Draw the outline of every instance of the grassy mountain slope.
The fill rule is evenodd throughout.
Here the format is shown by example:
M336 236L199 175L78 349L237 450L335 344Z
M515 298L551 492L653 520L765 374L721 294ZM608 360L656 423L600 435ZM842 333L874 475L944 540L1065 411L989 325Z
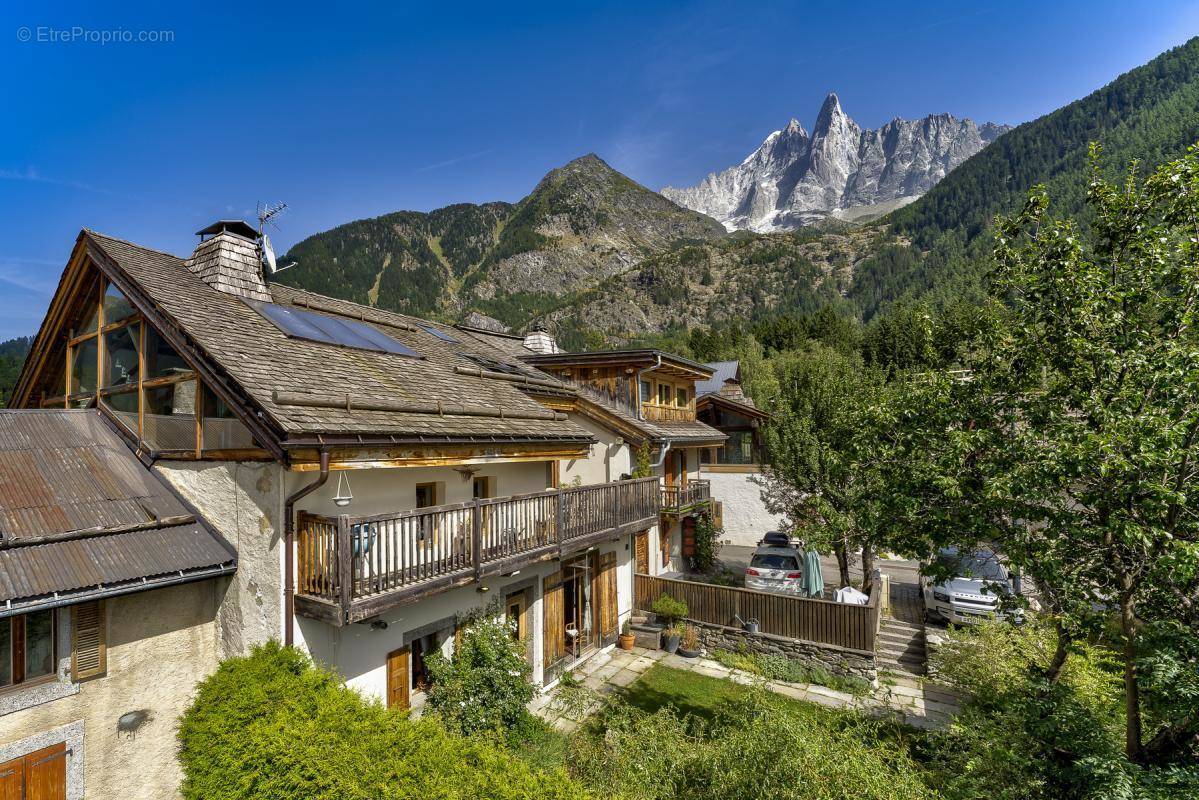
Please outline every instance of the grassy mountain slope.
M592 154L550 172L520 203L459 204L431 212L399 212L343 225L300 242L284 257L299 264L278 277L284 283L397 311L454 318L473 308L515 323L552 306L561 297L631 267L641 259L681 242L700 241L724 235L723 227L706 216L684 209L619 173Z
M1087 153L1091 141L1102 145L1102 167L1111 174L1125 170L1135 159L1146 169L1181 154L1199 139L1199 36L1122 75L1090 95L1042 117L1016 127L958 167L920 199L885 218L895 232L912 240L916 252L893 247L861 266L851 294L867 316L895 298L931 291L968 291L976 280L990 245L985 233L995 215L1016 210L1033 184L1045 183L1058 214L1080 214L1087 184Z

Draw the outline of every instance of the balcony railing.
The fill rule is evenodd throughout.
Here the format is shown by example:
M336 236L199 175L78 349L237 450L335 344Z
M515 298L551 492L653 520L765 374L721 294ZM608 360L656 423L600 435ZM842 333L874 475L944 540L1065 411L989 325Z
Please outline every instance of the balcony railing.
M341 624L355 621L406 599L438 592L543 560L557 558L601 540L652 525L661 510L657 478L646 478L367 516L321 516L301 512L298 521L298 595L314 602L297 610Z
M711 500L710 480L689 480L685 486L664 486L661 491L662 495L662 507L663 511L678 512L682 511Z

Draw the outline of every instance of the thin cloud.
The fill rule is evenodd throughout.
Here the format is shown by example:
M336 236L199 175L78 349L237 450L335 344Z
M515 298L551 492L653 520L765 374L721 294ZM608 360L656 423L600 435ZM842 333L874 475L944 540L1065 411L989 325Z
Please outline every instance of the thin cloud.
M418 168L413 172L420 173L438 169L458 164L464 162L480 158L494 152L494 147L489 149L470 154L464 155Z
M0 179L14 181L38 183L75 189L88 192L111 196L116 196L116 193L106 189L82 182L60 179L40 174L34 167L30 166L22 170L14 170L0 169Z

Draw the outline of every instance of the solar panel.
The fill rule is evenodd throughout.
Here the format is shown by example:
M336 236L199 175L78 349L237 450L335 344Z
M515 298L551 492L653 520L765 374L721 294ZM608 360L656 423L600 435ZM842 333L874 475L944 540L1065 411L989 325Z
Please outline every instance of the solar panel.
M430 334L443 341L450 343L457 343L458 340L444 332L431 326L421 324L420 327Z
M422 356L393 338L362 322L327 316L303 310L257 301L246 301L265 318L286 334L295 338L377 352L383 352L417 358Z

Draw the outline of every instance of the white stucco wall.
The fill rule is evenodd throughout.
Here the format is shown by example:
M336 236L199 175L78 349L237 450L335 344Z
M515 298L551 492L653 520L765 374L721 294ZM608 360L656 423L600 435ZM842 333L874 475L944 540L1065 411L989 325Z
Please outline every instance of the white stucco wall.
M634 460L630 445L614 432L600 425L584 415L571 413L568 420L582 427L599 441L591 446L588 458L565 460L561 462L560 481L562 485L570 485L577 477L583 485L595 484L618 480L621 476L632 472Z
M752 474L744 472L716 472L705 470L701 477L711 481L711 490L713 498L722 503L723 509L724 542L734 545L755 546L765 532L780 529L781 520L767 510L761 499L761 488L750 480Z
M284 470L276 462L205 462L159 461L154 470L171 483L238 551L238 569L236 575L223 581L224 590L217 618L221 658L246 653L252 645L282 637L283 607L282 527L284 495Z
M21 710L0 715L0 761L64 741L68 742L68 798L119 798L123 800L153 800L177 796L182 771L175 755L177 722L194 695L195 685L217 668L216 612L222 589L214 579L107 599L106 603L107 673L79 684L70 684L70 613L67 608L59 611L59 676L72 692ZM123 713L144 711L148 718L134 733L119 733L116 724ZM9 689L11 696L45 689Z

